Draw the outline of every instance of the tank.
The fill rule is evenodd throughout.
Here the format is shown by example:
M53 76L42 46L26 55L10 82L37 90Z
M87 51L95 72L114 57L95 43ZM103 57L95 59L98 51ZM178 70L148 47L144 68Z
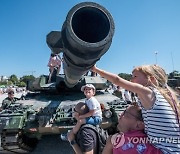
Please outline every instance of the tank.
M0 113L1 146L6 150L23 153L27 153L35 148L35 147L42 135L53 134L59 134L66 133L73 128L77 121L73 117L74 108L77 103L85 101L85 97L81 89L82 86L86 84L93 84L96 88L96 94L95 96L101 105L103 116L101 127L107 130L109 134L115 133L118 120L118 113L125 109L128 104L118 97L114 95L108 90L109 86L107 80L97 75L86 75L91 68L108 50L111 44L114 32L114 22L110 13L102 6L96 3L90 2L84 2L76 5L68 12L66 19L62 27L61 31L53 31L48 34L46 40L51 52L57 54L63 51L63 64L64 74L56 75L56 71L52 77L51 83L48 83L48 75L43 75L37 78L28 84L28 89L29 91L24 100L17 101L17 103L9 105L9 108L1 112Z

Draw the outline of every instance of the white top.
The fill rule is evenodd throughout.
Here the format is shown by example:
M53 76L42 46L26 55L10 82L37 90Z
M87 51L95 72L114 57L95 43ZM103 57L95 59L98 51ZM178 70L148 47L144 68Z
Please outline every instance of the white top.
M145 125L145 131L147 134L150 141L154 146L158 148L164 153L176 154L180 154L180 130L179 125L177 121L177 117L171 106L161 94L158 90L151 87L151 88L155 94L156 99L154 104L151 109L147 110L146 110L140 105L142 108L142 112L143 118Z
M100 104L95 97L91 97L91 98L85 100L85 102L87 105L90 111L91 110L95 110L93 116L97 116L101 118L102 118L102 113Z
M131 100L131 96L129 92L129 91L125 90L124 93L125 102L126 101L133 101Z
M57 55L53 57L52 56L49 58L48 67L57 67L61 65L61 61L62 61L60 57L60 56Z

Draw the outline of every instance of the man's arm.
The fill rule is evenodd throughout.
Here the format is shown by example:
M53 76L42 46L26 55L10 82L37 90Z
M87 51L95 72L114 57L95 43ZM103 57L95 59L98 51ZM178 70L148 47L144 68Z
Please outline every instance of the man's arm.
M21 98L14 97L14 102L19 101L17 100L21 100Z
M111 137L112 136L108 137L108 140L107 138L106 144L103 150L102 154L113 154L113 146L111 142Z
M71 145L73 149L76 154L83 154L80 148L77 143L73 143L75 144L72 144ZM68 141L71 143L71 141L75 141L75 135L72 130L68 133Z
M79 144L75 144L73 145L72 146L72 147L75 153L78 154L83 154L83 153L78 145Z
M76 154L93 154L93 149L90 151L86 152L82 152L82 151L77 143L76 142L72 144L71 145L73 149ZM71 144L71 141L75 141L75 135L72 130L68 133L68 140Z

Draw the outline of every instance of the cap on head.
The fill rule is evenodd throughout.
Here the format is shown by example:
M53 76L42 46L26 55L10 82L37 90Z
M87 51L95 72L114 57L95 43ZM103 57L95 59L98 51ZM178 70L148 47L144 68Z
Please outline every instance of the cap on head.
M86 103L82 102L79 102L75 107L75 111L79 113L81 115L85 114L89 112L89 109Z
M91 84L87 84L81 87L81 88L82 93L86 87L88 88L92 88L95 92L96 88L94 87L95 86Z

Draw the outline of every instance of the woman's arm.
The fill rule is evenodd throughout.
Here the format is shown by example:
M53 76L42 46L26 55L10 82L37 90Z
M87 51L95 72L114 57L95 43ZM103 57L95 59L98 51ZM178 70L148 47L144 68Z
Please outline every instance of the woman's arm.
M96 67L97 66L93 66L92 68L92 72L93 71L97 73L101 76L105 78L116 85L121 87L132 92L136 93L140 99L142 104L145 109L148 109L152 107L150 106L152 106L154 102L153 103L154 99L153 101L154 96L153 92L149 88L137 83L134 83L130 81L124 79L115 74L108 72L105 71Z
M142 90L143 86L139 84L135 83L132 82L124 79L115 74L108 72L98 68L95 66L92 67L92 71L93 71L97 73L101 76L105 78L109 81L125 89L135 93L140 93ZM143 90L144 92L144 89Z

